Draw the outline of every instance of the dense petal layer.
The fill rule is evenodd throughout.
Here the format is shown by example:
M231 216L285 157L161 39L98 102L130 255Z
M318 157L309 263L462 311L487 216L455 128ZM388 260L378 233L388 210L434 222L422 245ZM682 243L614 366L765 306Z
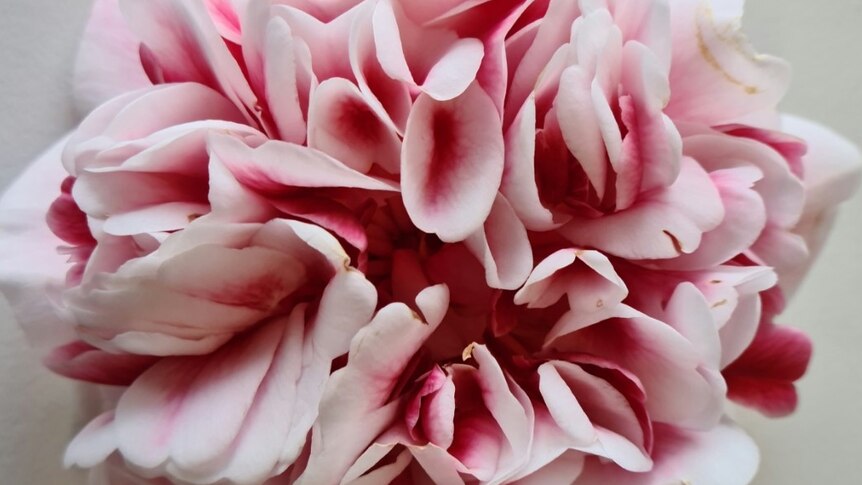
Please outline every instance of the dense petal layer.
M444 241L454 242L463 240L482 226L491 211L502 177L504 165L504 143L500 118L492 101L482 88L474 84L459 97L447 102L438 102L427 96L420 96L413 108L407 127L401 161L402 187L405 206L416 226L426 232L435 233Z

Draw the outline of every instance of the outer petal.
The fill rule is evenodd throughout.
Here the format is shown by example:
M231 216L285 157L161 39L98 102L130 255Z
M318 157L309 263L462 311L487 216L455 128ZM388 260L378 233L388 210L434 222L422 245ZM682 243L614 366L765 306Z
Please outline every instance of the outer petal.
M754 408L769 416L783 416L791 413L796 409L798 399L794 383L805 374L811 357L812 343L804 333L794 329L769 323L762 326L754 340L741 356L723 371L728 382L730 398L740 403Z
M500 118L490 97L475 83L463 95L449 102L437 102L427 96L419 96L408 121L401 161L402 189L405 205L414 223L425 232L436 233L443 241L454 242L462 240L481 227L490 212L502 179L504 164L504 143Z
M163 474L190 483L211 483L226 479L233 483L259 483L281 472L298 458L317 414L317 406L330 371L331 361L345 352L354 333L370 319L375 305L374 288L357 273L345 271L328 285L315 321L307 321L306 305L296 306L289 317L275 319L232 341L214 353L202 357L164 359L134 382L119 401L116 412L97 419L70 446L66 462L90 467L116 448L130 464L151 474ZM340 306L351 309L345 313Z
M59 293L63 288L68 268L67 257L56 250L65 243L52 233L46 222L46 216L53 201L59 194L59 189L67 174L63 169L60 157L66 139L56 144L30 166L0 199L0 286L0 290L7 299L16 318L34 344L40 347L51 347L75 340L70 321L61 309Z
M533 266L532 251L526 230L509 204L502 195L498 195L488 219L484 224L484 228L468 238L466 244L471 250L483 263L485 267L487 284L492 288L513 290L521 286L527 278Z
M638 474L627 472L613 466L603 465L593 459L588 463L575 485L663 485L675 483L688 483L700 485L749 485L758 469L759 453L755 444L744 432L732 424L725 422L710 431L704 432L685 431L664 426L657 427L657 439L654 453L655 466L652 471Z
M151 84L142 66L139 52L141 43L133 34L119 8L118 0L96 0L80 46L74 74L74 91L79 109L83 112L88 112L104 102L120 94L145 87Z
M747 40L740 32L741 2L733 2L736 8L727 9L727 2L702 2L695 0L674 1L672 7L673 57L670 75L672 97L665 111L675 121L690 121L715 126L764 110L773 110L786 92L790 77L790 65L779 59L754 52Z
M372 108L360 92L358 88L348 81L341 78L333 78L323 82L315 89L309 109L309 128L308 145L329 155L357 171L365 173L369 171L373 164L378 164L391 174L399 172L401 143L396 133Z
M66 302L79 324L79 330L86 340L108 350L120 350L149 355L190 355L210 352L238 333L270 315L282 300L313 278L331 276L334 270L346 266L347 258L336 239L320 228L297 222L276 219L264 224L215 224L200 220L170 237L153 254L127 262L114 273L97 274L88 282L67 292ZM211 266L210 261L219 261L219 265Z

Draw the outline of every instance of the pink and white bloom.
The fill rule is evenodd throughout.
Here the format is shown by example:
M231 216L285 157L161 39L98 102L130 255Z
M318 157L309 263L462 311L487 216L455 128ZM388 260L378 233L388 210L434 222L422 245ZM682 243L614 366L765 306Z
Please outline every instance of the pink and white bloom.
M88 114L75 131L31 166L0 200L0 287L49 369L73 379L113 386L103 411L76 436L66 452L66 465L90 468L94 484L545 484L749 484L757 468L758 449L724 414L729 399L776 417L792 412L798 402L795 383L807 370L812 344L802 333L775 322L822 245L838 207L860 183L859 151L824 128L776 111L790 79L786 62L754 52L739 30L742 1L706 0L204 0L96 0L75 73L75 92Z

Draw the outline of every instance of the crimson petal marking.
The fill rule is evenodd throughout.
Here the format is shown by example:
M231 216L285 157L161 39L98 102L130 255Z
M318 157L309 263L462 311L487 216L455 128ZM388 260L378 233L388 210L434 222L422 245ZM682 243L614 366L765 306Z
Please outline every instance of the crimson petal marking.
M728 394L730 398L742 404L753 408L768 416L777 417L792 413L796 409L798 398L794 383L804 375L810 361L812 350L812 344L809 338L799 330L766 322L759 331L754 340L746 351L723 371L729 386Z
M438 326L448 307L448 290L443 284L422 290L415 301L425 317L424 321L406 305L399 303L389 305L380 310L371 322L356 335L351 343L347 366L335 372L328 382L321 401L319 418L313 429L311 451L307 467L297 483L303 485L334 485L340 480L364 450L393 420L397 407L387 402L400 374L418 349Z

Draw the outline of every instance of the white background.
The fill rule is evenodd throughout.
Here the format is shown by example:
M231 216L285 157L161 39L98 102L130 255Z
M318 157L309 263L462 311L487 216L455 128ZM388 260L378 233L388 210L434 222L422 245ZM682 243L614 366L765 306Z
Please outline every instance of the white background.
M859 317L862 313L862 198L858 197L847 205L821 260L782 320L806 329L815 341L815 357L808 375L801 383L801 407L794 417L771 422L752 413L742 413L741 420L762 446L763 461L757 485L859 484L862 471L862 324ZM0 186L6 186L24 165L74 124L76 117L69 98L69 79L77 42L87 14L89 0L0 0ZM749 0L745 21L746 29L760 50L782 56L794 64L796 81L785 103L784 110L825 122L862 145L862 0ZM14 326L4 302L0 301L0 483L12 485L37 485L74 484L82 475L63 471L59 464L64 443L81 424L83 402L73 384L48 374L28 352L20 331Z

